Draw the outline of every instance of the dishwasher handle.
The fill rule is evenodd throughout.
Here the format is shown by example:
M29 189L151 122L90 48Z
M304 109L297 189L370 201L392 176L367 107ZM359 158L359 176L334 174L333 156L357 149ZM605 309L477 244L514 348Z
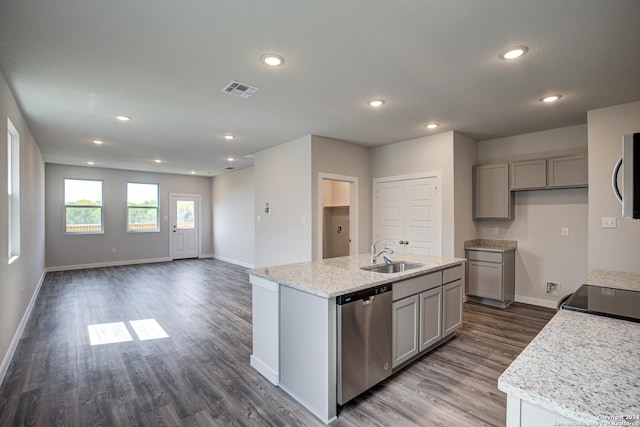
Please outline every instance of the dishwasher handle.
M369 298L364 298L361 300L363 305L368 305L374 302L376 297L375 298L375 295L368 297Z

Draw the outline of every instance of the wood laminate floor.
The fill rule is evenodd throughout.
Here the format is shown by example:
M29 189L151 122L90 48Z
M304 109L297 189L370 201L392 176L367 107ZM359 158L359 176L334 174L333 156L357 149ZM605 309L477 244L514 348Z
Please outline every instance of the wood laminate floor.
M244 268L215 260L208 259L48 273L0 391L0 426L212 426L223 425L252 426L319 426L320 422L279 388L272 385L248 365L252 342L251 288ZM505 422L506 396L497 390L497 378L554 314L552 310L515 303L505 310L466 302L464 309L464 324L452 341L423 357L343 407L334 426L502 426ZM119 343L91 345L89 335L90 324L100 339L130 339ZM158 325L169 338L143 339L158 332ZM144 322L136 335L135 320L154 319L157 324Z

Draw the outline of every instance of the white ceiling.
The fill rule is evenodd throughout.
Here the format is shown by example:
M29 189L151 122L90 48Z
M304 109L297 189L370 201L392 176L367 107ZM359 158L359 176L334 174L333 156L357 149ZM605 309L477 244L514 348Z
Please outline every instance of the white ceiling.
M640 100L640 1L636 0L231 0L1 0L0 5L0 66L15 94L46 162L81 165L90 160L103 167L188 174L215 175L222 172L230 155L238 159L232 166L243 168L253 163L244 156L312 133L370 147L452 130L456 130L480 140L586 123L586 110ZM260 88L249 100L220 92L231 79ZM528 45L529 54L510 63L498 58L498 52L513 45ZM270 52L284 56L285 64L274 69L260 63L260 55ZM541 104L539 97L558 92L564 96L554 105ZM378 110L367 107L367 100L380 97L387 102ZM134 119L126 124L114 120L116 114L127 114ZM433 132L423 126L431 120L442 124ZM222 139L225 132L238 136L232 143ZM101 147L89 142L97 137L106 141Z

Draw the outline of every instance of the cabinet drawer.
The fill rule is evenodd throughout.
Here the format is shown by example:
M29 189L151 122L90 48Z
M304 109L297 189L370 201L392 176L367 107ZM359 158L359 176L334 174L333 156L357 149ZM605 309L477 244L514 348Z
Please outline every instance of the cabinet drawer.
M443 282L444 284L449 283L462 278L464 273L462 264L451 268L449 268L443 271Z
M442 284L442 271L438 271L436 272L430 273L393 283L393 301L431 289Z
M473 260L491 262L502 263L503 259L503 255L502 252L478 251L471 250L467 252L467 257L469 260Z

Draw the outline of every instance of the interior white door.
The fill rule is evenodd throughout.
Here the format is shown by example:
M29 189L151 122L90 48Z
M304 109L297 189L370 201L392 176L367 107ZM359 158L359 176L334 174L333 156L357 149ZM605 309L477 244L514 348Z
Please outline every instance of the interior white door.
M376 187L377 201L377 235L375 239L381 242L380 249L384 244L396 252L403 253L405 252L430 255L441 255L441 244L439 238L439 230L440 226L437 213L440 208L438 201L436 176L403 180L379 182Z
M172 238L171 237L172 251L172 259L194 258L199 257L199 196L171 195L171 202Z

